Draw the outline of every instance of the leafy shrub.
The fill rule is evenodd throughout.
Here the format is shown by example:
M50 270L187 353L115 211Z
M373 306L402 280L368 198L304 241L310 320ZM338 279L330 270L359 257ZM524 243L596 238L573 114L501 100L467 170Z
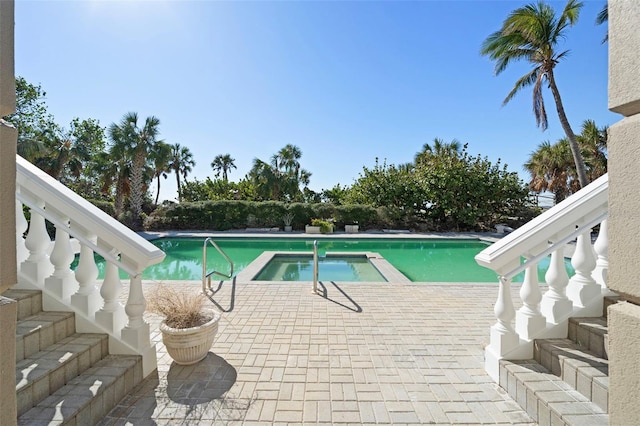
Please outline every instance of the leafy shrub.
M333 232L333 224L329 221L321 219L315 219L315 218L311 220L311 225L320 227L320 232L324 234Z

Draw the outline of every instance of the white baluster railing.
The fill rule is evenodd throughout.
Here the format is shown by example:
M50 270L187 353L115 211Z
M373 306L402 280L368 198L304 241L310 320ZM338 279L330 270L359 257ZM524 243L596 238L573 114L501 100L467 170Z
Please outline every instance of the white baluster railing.
M549 323L556 325L561 323L562 319L573 312L573 305L566 295L566 288L569 281L569 277L565 265L563 249L561 248L552 252L549 267L545 275L545 279L549 289L544 294L541 305L541 312L545 317Z
M491 328L490 341L485 350L485 368L494 381L499 381L499 359L528 359L533 357L533 340L537 338L566 337L568 320L572 316L601 316L603 295L609 293L605 286L608 267L607 251L608 179L605 175L484 250L476 256L477 263L495 271L499 278L498 299L494 310L497 321ZM511 293L511 279L521 271L526 271L520 294L522 306L515 314ZM541 297L537 274L537 265L540 260L551 255L551 263L545 277L549 289ZM569 280L564 263L564 250L567 243L577 239L571 263L577 273ZM600 232L594 248L591 244L591 229L600 223ZM527 259L524 263L520 262L523 257ZM515 328L511 325L515 317Z
M608 274L608 224L606 219L600 224L600 228L598 237L594 244L594 250L597 256L596 265L596 269L594 270L593 277L598 284L605 288Z
M142 273L147 267L162 261L165 255L162 251L27 161L17 155L16 160L17 177L16 182L16 240L20 274L17 287L41 289L43 293L43 304L45 309L75 311L77 331L108 333L110 353L137 354L143 356L143 372L146 376L156 369L156 357L155 346L151 343L149 326L143 319L146 303L142 290ZM101 255L106 261L105 279L96 288L98 272L94 259L94 253ZM119 268L129 274L128 298L125 308L120 301L123 286L119 276ZM71 236L80 243L80 259L75 274L70 268L74 255L70 241ZM47 230L45 219L55 227L55 242L53 245ZM26 239L23 234L27 228L27 222L22 210L23 205L28 207L30 219Z
M16 254L18 265L28 258L29 252L27 248L26 249L24 234L28 228L28 223L24 215L22 203L16 200L16 241L17 249Z
M71 296L71 303L74 307L85 315L88 316L94 313L100 308L101 298L95 286L99 273L95 260L93 250L85 244L80 244L80 250L79 261L76 269L75 276L79 286L77 292ZM87 239L93 244L97 242L97 237L91 234L87 234Z

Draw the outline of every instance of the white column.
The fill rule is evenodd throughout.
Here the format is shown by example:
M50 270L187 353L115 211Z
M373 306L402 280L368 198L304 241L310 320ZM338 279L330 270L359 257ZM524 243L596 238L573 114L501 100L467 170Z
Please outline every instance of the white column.
M567 288L567 296L573 303L574 307L579 308L584 308L601 295L601 288L592 277L592 273L596 266L596 261L591 241L590 230L577 237L575 252L571 262L576 274L570 279Z
M546 321L540 311L540 303L542 298L539 286L537 264L533 264L526 269L523 283L520 290L520 297L523 304L516 314L516 332L524 340L531 340L541 331L545 329L546 325Z
M74 254L71 245L68 231L69 223L69 219L63 216L60 220L64 223L64 227L60 226L56 228L55 244L50 256L50 260L54 267L54 273L45 279L45 287L50 294L61 301L67 301L77 288L77 283L75 280L73 271L69 268L74 258Z
M573 309L573 305L566 295L566 289L569 279L565 266L565 260L563 251L564 247L561 247L552 253L551 258L550 265L545 275L545 279L548 286L548 289L543 296L541 304L541 312L549 323L557 324L569 317Z
M80 311L90 318L94 317L95 313L100 307L101 298L96 287L96 282L99 272L95 262L93 249L81 243L79 262L75 274L76 279L79 283L79 287L77 292L71 296L71 304ZM96 235L88 235L85 237L95 244L97 240Z
M29 257L29 251L25 244L25 239L23 235L27 231L28 227L28 223L24 215L22 203L16 199L16 241L17 251L16 249L17 264L19 265Z
M51 243L51 241L47 233L44 217L32 210L30 224L28 234L25 240L25 244L29 252L29 256L21 265L21 271L33 281L33 283L42 288L44 285L44 279L52 273L53 267L50 262L47 252ZM39 207L44 207L44 202L42 201L38 202Z
M511 279L506 279L500 278L499 285L498 298L494 307L494 311L497 321L490 329L490 343L485 350L485 367L489 375L497 382L499 381L499 361L503 356L516 347L519 343L519 337L511 325L515 315L511 294Z
M608 262L608 226L606 218L600 225L600 232L594 244L594 250L596 254L596 267L592 275L595 281L603 288L607 288Z
M140 349L150 346L150 334L149 325L144 321L143 317L146 307L146 303L142 289L141 273L130 278L130 288L127 302L125 306L125 311L128 318L128 324L122 331L122 339L134 347Z
M107 261L105 268L105 277L100 292L104 303L101 309L95 315L96 322L110 332L119 337L122 328L126 322L126 316L122 304L117 300L122 288L122 284L118 275L118 269L116 265Z

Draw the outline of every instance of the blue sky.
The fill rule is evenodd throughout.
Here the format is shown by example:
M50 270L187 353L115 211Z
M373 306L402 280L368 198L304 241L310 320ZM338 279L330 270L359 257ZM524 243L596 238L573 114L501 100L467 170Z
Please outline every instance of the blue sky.
M482 41L499 27L510 11L527 3L523 1L277 1L171 1L16 1L16 73L47 91L46 103L59 124L68 127L73 117L98 119L105 127L133 110L143 118L153 114L160 119L161 139L189 147L197 163L189 178L214 176L209 164L216 155L228 153L236 159L237 170L232 171L229 179L237 181L249 171L253 158L267 159L287 143L296 144L302 151L301 165L312 173L310 187L318 191L338 183L351 185L365 166L371 167L377 158L395 164L409 162L422 145L438 137L448 141L454 138L469 144L469 152L505 162L526 180L522 165L541 141L564 137L550 92L544 92L550 125L545 133L535 126L530 90L524 91L503 108L502 101L517 79L530 69L527 63L517 63L497 77L493 76L493 63L479 53ZM607 28L593 23L605 0L585 1L578 24L569 30L562 48L571 50L570 56L556 67L556 78L569 120L577 133L584 119L594 119L599 126L614 124L620 117L607 110L607 46L600 43ZM161 198L175 199L175 176L163 182ZM549 2L559 11L563 2Z

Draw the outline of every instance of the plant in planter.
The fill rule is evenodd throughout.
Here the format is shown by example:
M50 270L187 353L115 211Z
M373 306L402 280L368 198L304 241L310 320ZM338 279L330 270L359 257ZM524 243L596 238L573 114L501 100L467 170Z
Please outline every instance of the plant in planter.
M206 297L198 291L179 291L167 286L159 285L148 298L148 310L164 317L163 321L160 325L164 344L169 354L176 363L182 365L189 365L194 364L205 358L211 347L217 331L220 315L212 309L206 307Z
M321 233L332 233L333 231L333 224L330 220L318 219L312 219L311 224L313 226L319 227L320 234Z
M294 214L290 212L288 212L283 215L283 221L285 225L284 230L286 232L291 232L292 230L292 222L294 218Z

